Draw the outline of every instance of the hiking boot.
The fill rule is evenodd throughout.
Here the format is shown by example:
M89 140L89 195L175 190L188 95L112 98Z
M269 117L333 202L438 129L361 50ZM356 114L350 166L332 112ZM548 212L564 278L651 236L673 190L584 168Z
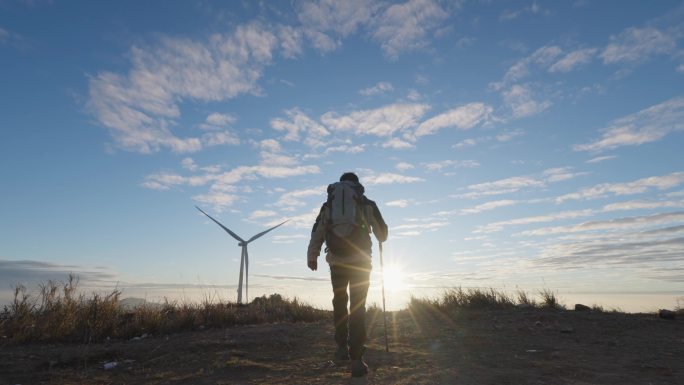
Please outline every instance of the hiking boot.
M350 359L348 347L346 346L339 346L336 351L334 357L336 361L347 361Z
M354 377L362 377L368 374L368 367L366 363L362 359L358 359L356 360L352 360L351 365L351 376Z

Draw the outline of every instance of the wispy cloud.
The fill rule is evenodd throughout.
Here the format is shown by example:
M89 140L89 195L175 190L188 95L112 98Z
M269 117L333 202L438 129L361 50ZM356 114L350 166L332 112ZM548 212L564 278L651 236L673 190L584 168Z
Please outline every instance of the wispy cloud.
M612 232L622 229L627 229L642 228L657 225L669 224L684 221L684 212L671 212L667 213L662 213L644 216L628 217L614 219L602 221L592 221L574 225L549 227L532 230L524 231L518 234L522 236L543 236L547 235L584 232L597 231L607 231Z
M374 185L397 184L401 184L421 182L425 180L419 177L407 176L399 174L393 173L381 173L367 176L363 178L363 183L366 185Z
M255 210L249 215L249 219L252 220L267 218L276 216L277 212L270 210Z
M498 200L496 201L492 201L488 202L468 208L462 209L459 212L462 214L474 214L479 213L485 211L493 210L497 208L515 205L520 202L516 200Z
M92 267L76 265L70 265L51 262L32 260L0 260L0 281L9 284L21 284L27 286L43 283L49 280L58 281L67 281L70 274L76 275L81 283L86 287L99 286L104 284L114 286L119 276L111 269L104 267ZM0 290L9 289L9 287L0 287Z
M319 123L308 116L298 108L294 108L286 111L287 119L277 118L271 120L271 127L278 131L282 131L286 132L284 139L288 141L299 141L303 139L305 144L311 147L318 147L323 146L327 143L323 139L329 135L329 131Z
M323 52L329 52L338 48L341 44L340 38L348 36L356 32L360 27L368 25L380 8L380 4L373 0L353 0L341 2L337 1L322 1L299 2L297 15L303 26L303 32L315 48Z
M637 62L645 60L654 55L670 53L676 48L676 38L656 28L652 27L636 28L632 27L626 29L616 36L611 36L611 43L605 48L601 54L604 63L609 64L623 62Z
M375 85L361 90L360 89L359 94L366 96L370 96L379 94L395 90L392 84L388 82L380 82Z
M301 199L311 197L318 197L323 201L326 197L326 186L319 186L317 187L290 191L281 195L275 205L281 207L285 210L293 210L299 207L305 206L307 204Z
M617 156L615 155L610 155L606 156L601 156L595 157L584 162L590 164L598 163L609 160L617 158Z
M189 152L201 150L203 143L200 137L179 138L171 130L177 124L181 116L180 102L190 99L207 102L226 100L245 93L259 94L260 90L257 81L261 78L264 68L272 62L273 56L280 48L278 35L268 27L258 23L237 26L231 33L211 35L207 40L196 40L162 37L154 44L143 47L133 46L130 51L131 67L127 74L123 75L111 72L101 72L91 77L89 83L89 107L101 125L109 129L116 143L123 149L147 153L155 152L162 148L169 148L176 152ZM210 137L211 143L217 143L215 137Z
M421 163L427 171L436 171L440 172L445 170L444 169L470 168L480 167L480 165L477 161L471 160L457 160L450 159L441 161Z
M585 200L602 198L610 196L614 196L631 195L643 193L653 189L665 190L680 185L684 182L684 172L676 172L667 175L647 177L630 182L622 183L603 183L588 188L584 188L576 192L563 195L555 198L557 203L573 200Z
M615 211L640 210L643 209L672 208L679 208L684 207L684 201L658 201L636 200L632 200L630 201L618 202L605 205L602 210L606 212Z
M522 118L538 114L549 108L552 104L550 100L537 100L534 95L529 85L515 84L508 89L503 91L502 94L505 104L510 108L515 118Z
M410 201L405 199L401 199L399 200L395 200L386 202L385 205L391 207L399 207L403 208L408 206L410 203Z
M595 48L583 48L568 53L562 58L553 64L547 70L552 73L556 72L565 73L569 72L583 65L590 63L597 51Z
M429 108L427 104L403 104L399 103L389 105L375 109L354 111L346 115L342 115L332 112L325 113L321 118L322 123L334 130L344 132L352 132L358 135L372 135L384 137L390 136L396 132L408 129L416 126L420 117L422 117Z
M303 34L315 48L323 52L333 51L342 45L342 39L359 31L366 32L371 39L379 44L384 54L388 57L394 59L404 52L411 51L429 46L430 34L439 29L450 14L436 0L409 0L402 3L394 4L371 0L359 0L343 1L324 0L297 3L298 18L302 25Z
M400 162L395 166L397 170L401 171L405 171L416 168L415 167L415 166L407 162L402 162L404 161Z
M192 199L198 202L212 205L216 211L220 211L229 206L233 205L241 199L238 183L246 179L264 178L269 179L285 178L309 174L315 174L320 172L320 167L313 165L276 165L277 163L287 162L287 158L279 158L265 149L264 153L267 158L265 164L250 166L239 166L224 172L205 172L197 175L185 176L170 172L165 172L148 175L141 185L146 188L160 190L167 190L173 187L182 186L196 187L211 184L208 192L194 195ZM261 144L265 146L277 144L277 142L270 140L264 140ZM276 164L269 164L272 160Z
M684 130L684 97L677 97L616 120L609 126L600 130L604 133L601 138L589 143L574 146L575 151L601 151L626 146L635 146L660 140L668 134Z
M430 0L410 0L404 3L391 5L376 17L371 26L373 39L379 42L382 50L389 58L396 58L400 53L424 47L429 44L428 34L436 29L450 16L442 7L438 1Z
M517 218L509 220L494 222L483 226L479 226L473 233L488 233L501 231L506 227L532 224L539 223L554 222L559 220L570 219L585 217L594 215L594 210L588 209L576 210L565 211L543 215L539 215Z
M415 135L419 137L433 134L444 128L452 127L465 130L469 129L479 124L486 122L493 110L493 108L483 103L470 103L450 110L431 118L420 124L416 130Z

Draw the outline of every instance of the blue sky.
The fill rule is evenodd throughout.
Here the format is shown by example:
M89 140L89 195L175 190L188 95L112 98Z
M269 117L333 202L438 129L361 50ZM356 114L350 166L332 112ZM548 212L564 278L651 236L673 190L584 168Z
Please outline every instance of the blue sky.
M236 242L192 207L198 205L245 238L287 219L291 222L250 245L250 296L278 292L329 308L330 293L327 268L312 273L305 267L309 230L325 195L325 186L350 169L358 173L369 197L377 201L391 229L385 253L391 307L400 307L410 295L434 296L446 287L493 287L508 290L553 289L569 301L592 301L635 311L674 306L684 294L684 162L680 153L684 140L684 5L677 1L408 1L220 2L202 1L97 2L0 1L0 291L3 301L18 281L32 287L46 279L64 280L70 271L79 275L86 290L121 288L126 296L235 299L240 252ZM379 266L376 250L371 301L379 300Z

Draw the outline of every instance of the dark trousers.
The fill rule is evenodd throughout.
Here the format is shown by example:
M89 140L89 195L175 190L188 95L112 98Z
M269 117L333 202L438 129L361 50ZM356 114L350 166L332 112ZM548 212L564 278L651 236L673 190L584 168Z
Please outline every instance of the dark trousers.
M371 268L370 262L346 265L330 265L331 279L334 294L333 301L335 332L335 340L338 346L348 346L351 359L361 359L366 338L365 315L365 306L369 285L369 280ZM346 305L350 302L349 311ZM347 289L349 286L349 294Z

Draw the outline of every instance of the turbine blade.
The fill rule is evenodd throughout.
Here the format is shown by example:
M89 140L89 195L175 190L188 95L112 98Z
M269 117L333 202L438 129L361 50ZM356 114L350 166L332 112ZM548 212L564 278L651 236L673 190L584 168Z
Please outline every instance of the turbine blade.
M240 242L244 242L244 240L236 234L222 224L205 212L199 208L200 207L195 206L198 210L208 217L222 228L234 238Z
M248 243L262 236L280 226L289 221L290 220L287 220L269 229L259 233L251 237L246 243Z
M241 257L238 288L238 301L237 299L238 304L242 304L242 293L243 273L245 257L245 246L242 247Z

